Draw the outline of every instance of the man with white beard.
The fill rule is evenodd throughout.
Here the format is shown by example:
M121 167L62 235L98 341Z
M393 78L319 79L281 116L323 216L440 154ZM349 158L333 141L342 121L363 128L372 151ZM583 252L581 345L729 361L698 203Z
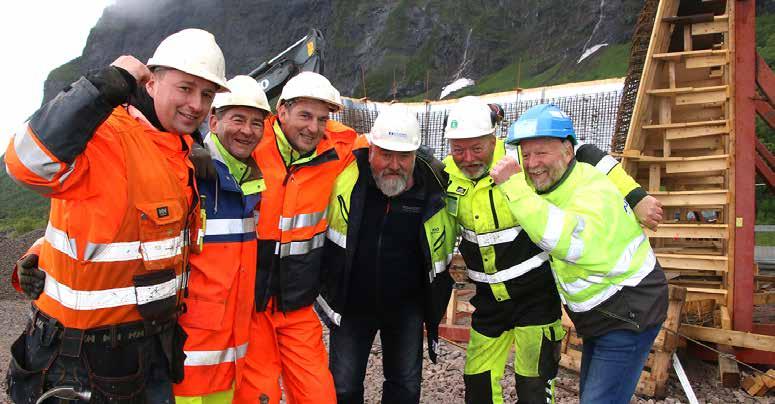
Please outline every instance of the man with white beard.
M381 403L419 403L422 365L423 327L427 330L430 359L436 361L438 326L450 295L453 282L447 270L455 244L454 222L446 210L444 202L447 177L440 162L419 148L421 141L419 125L415 114L400 106L393 106L380 113L369 136L370 146L354 147L355 161L336 179L327 214L329 224L323 262L323 290L318 302L330 327L330 369L334 379L338 403L363 403L363 381L374 336L379 330L383 354L384 383Z

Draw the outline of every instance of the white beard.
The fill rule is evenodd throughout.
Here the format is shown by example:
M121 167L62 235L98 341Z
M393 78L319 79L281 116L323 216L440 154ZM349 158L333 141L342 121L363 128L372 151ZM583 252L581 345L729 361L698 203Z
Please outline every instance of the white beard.
M407 179L402 176L391 176L388 178L384 178L383 176L375 177L375 181L378 187L386 196L391 197L398 195L406 190L407 183Z

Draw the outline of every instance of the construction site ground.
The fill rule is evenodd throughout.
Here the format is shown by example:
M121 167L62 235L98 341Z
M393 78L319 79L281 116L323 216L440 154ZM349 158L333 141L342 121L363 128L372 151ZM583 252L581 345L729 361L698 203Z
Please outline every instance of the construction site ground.
M43 234L42 229L17 237L0 234L0 309L0 324L4 325L0 331L0 364L4 375L9 359L9 346L22 331L27 317L29 302L10 286L10 272L13 264L32 242ZM421 403L464 403L463 371L465 362L465 352L461 346L441 341L438 364L432 364L425 354ZM751 397L740 388L732 389L722 387L718 377L718 368L715 363L702 361L679 350L679 356L697 397L700 403L775 403L775 397L772 392L766 397ZM367 370L365 384L366 403L379 403L382 387L381 349L378 338L373 347ZM557 381L557 403L578 403L578 374L561 368ZM671 370L667 391L667 398L661 400L645 397L634 397L631 403L684 403L688 401L673 370ZM508 368L502 384L505 402L516 402L513 373ZM3 393L0 397L0 404L11 403ZM751 372L741 367L741 376L745 377ZM2 391L5 392L5 378L1 377ZM323 337L327 341L327 331Z

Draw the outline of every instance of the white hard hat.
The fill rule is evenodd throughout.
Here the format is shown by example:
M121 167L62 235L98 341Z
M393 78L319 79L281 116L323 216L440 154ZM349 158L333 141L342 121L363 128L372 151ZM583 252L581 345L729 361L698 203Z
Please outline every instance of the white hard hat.
M475 138L494 133L495 129L492 117L492 111L488 105L477 97L473 96L462 97L456 104L451 107L444 133L445 139L458 139Z
M219 86L219 92L228 91L225 75L225 62L223 54L213 35L205 30L190 28L180 31L165 38L156 49L153 55L147 62L148 68L159 67L168 67L205 79Z
M416 114L408 110L405 106L397 105L392 105L380 112L368 136L369 142L383 149L394 151L413 151L418 149L421 143L421 135L420 126L417 119Z
M212 108L217 109L229 106L242 106L255 108L271 114L271 110L266 96L261 85L256 80L249 76L243 75L238 75L228 81L227 85L230 90L228 93L217 93L212 104Z
M290 100L297 98L308 98L322 101L332 106L335 112L343 107L339 91L334 87L327 78L317 73L305 71L293 77L286 83L278 100L277 107L279 108L283 101Z

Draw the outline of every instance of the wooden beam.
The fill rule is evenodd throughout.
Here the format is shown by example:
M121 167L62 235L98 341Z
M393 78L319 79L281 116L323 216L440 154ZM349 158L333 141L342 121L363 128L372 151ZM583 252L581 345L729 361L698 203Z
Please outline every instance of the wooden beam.
M758 293L754 293L753 297L753 301L754 305L758 305L775 304L775 292L760 292Z
M728 345L718 344L717 348L723 353L732 356L732 358L722 355L718 356L719 377L721 382L724 387L735 387L739 386L740 380L740 374L738 366L734 359L735 352L734 348ZM719 307L721 324L721 329L730 330L732 327L732 323L728 308L724 305Z
M675 96L685 94L712 93L719 91L726 91L729 87L725 85L721 85L719 86L695 87L666 88L649 90L648 94L656 96Z
M726 101L728 97L727 89L709 92L702 92L676 95L675 100L676 106L697 105L722 103Z
M726 125L728 120L709 120L711 121L689 122L672 123L668 125L655 124L657 125L646 125L641 128L644 129L667 129L686 128L706 126Z
M727 190L697 191L682 191L660 192L655 192L650 190L649 192L659 200L663 206L711 206L724 205L729 202L729 193Z
M716 125L712 126L702 126L666 129L665 132L665 137L671 140L695 138L729 133L729 128L725 125Z
M653 55L654 60L655 59L676 61L685 60L689 60L695 58L701 58L711 56L728 56L728 50L721 50L705 49L703 50L688 51L676 52L662 53Z
M764 59L757 52L755 56L756 60L756 64L755 81L761 91L771 100L775 103L775 74Z
M738 347L747 348L770 352L775 352L775 336L764 335L732 330L722 330L722 329L683 324L680 327L680 332L689 337L699 340Z
M644 229L644 233L651 238L667 238L671 239L690 238L699 238L722 239L728 238L728 228L726 224L661 224L655 232L649 229Z
M724 20L725 21L718 21L702 23L694 24L691 25L691 34L692 36L712 34L719 33L724 33L729 31L729 26L728 22Z
M722 66L728 64L728 60L726 54L720 55L713 55L690 58L686 59L685 63L686 69L692 69L713 67Z
M661 266L666 269L690 270L699 271L726 272L728 259L726 256L699 255L677 254L661 254L656 254Z
M755 153L755 107L751 101L756 93L755 5L753 1L736 1L729 4L733 23L732 37L730 41L731 52L734 56L730 80L734 87L732 111L730 115L734 120L735 126L730 142L733 168L730 172L732 183L730 190L735 196L729 210L734 213L728 222L735 224L730 257L734 257L729 284L733 296L729 305L732 312L733 328L741 332L751 330L753 322L753 289L755 201L755 165L753 157Z

